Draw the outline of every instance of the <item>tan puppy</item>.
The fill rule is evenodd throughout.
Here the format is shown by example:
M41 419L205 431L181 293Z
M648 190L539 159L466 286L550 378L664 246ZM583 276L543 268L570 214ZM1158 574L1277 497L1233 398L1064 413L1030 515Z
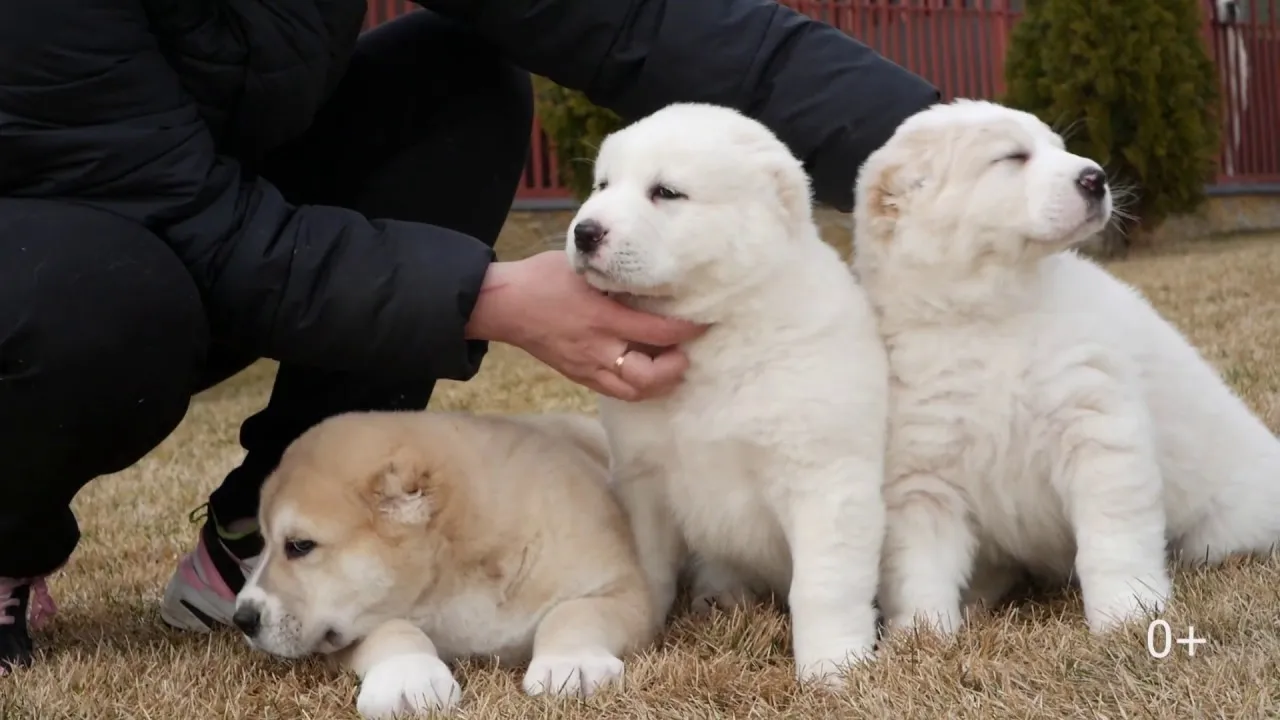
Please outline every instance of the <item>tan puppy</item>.
M367 718L448 710L460 700L460 689L445 662L468 657L496 657L502 664L530 663L522 684L528 693L586 695L623 675L622 658L650 642L653 625L647 590L624 517L607 484L607 452L603 430L596 419L574 415L474 416L459 413L351 413L324 421L293 443L263 489L259 521L267 545L261 562L238 597L234 620L255 648L283 657L335 652L362 680L357 708Z

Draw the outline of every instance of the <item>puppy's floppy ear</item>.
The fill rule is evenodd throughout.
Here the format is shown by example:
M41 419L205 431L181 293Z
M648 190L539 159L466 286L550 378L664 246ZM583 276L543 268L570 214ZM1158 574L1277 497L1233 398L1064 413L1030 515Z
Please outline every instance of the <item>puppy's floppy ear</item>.
M811 188L809 178L800 162L788 153L785 157L778 156L770 165L769 169L776 192L789 221L795 226L806 224L812 221L813 216Z
M898 155L883 148L871 155L861 168L857 180L855 207L855 233L887 241L892 235L894 226L900 215L902 206L912 192L924 185L924 178L919 169L911 166Z
M909 188L908 184L903 181L904 169L902 164L883 163L869 168L875 172L868 173L863 179L865 196L863 211L868 214L868 219L897 220L900 210L900 204Z
M367 496L374 510L390 520L401 524L422 525L429 520L433 511L430 489L430 474L426 469L420 456L407 448L402 448L396 450L379 468L370 479Z

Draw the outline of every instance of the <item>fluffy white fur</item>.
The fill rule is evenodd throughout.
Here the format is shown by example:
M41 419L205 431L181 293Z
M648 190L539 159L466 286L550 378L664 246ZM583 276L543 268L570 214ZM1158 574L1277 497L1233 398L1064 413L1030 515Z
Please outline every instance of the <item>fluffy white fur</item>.
M1172 593L1165 552L1188 563L1218 561L1231 553L1268 552L1280 539L1280 444L1183 337L1133 289L1069 249L1104 228L1112 210L1110 190L1091 200L1080 184L1082 171L1101 171L1093 161L1066 152L1061 137L1031 115L984 102L959 101L929 109L908 120L861 168L855 209L856 271L871 298L890 358L891 402L885 496L888 512L880 601L891 627L926 621L947 632L962 624L962 603L999 598L1022 569L1050 578L1079 579L1089 626L1099 632L1163 607Z
M696 603L738 604L763 589L789 599L798 677L802 680L839 680L842 665L872 655L876 634L874 601L883 528L882 480L887 392L886 360L867 301L838 254L820 240L813 218L807 176L787 147L764 126L730 109L707 105L672 105L606 138L595 163L596 187L573 221L598 223L606 235L591 253L578 250L571 226L566 249L573 266L594 284L645 310L712 325L706 334L685 347L692 364L685 381L670 397L630 404L601 398L601 410L611 447L614 482L627 507L653 593L657 619L665 617L673 601L679 569L691 552L697 556Z

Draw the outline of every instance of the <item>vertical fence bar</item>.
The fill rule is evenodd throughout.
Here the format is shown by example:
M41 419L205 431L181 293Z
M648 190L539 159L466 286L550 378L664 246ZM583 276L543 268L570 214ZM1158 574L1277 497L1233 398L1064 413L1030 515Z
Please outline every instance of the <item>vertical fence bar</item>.
M520 190L527 196L540 196L550 182L555 176L548 174L544 158L551 154L545 144L546 137L541 127L539 119L535 115L532 128L531 141L529 145L528 174L531 182L525 184Z
M1231 59L1232 80L1231 85L1231 96L1236 140L1233 150L1237 178L1250 176L1253 172L1256 155L1243 150L1254 144L1253 129L1249 110L1250 72L1249 42L1250 26L1238 16L1224 24L1226 34L1228 55Z
M916 0L901 0L900 4L895 12L895 18L904 38L904 51L900 64L918 75L921 64L920 59L924 49L920 45L917 29L917 24L913 16Z
M1280 16L1280 0L1256 0L1251 20L1256 25L1258 40L1257 46L1258 66L1265 69L1255 86L1258 90L1255 104L1258 109L1258 124L1262 140L1259 151L1262 162L1261 173L1271 177L1273 182L1280 180Z
M991 9L991 20L995 29L995 41L992 46L992 55L993 97L998 98L1003 96L1006 90L1004 73L1005 65L1005 57L1010 40L1010 35L1013 23L1008 5L1008 0L992 0Z
M993 43L990 20L993 16L984 5L978 5L972 15L974 30L971 36L973 43L976 85L976 91L979 96L989 98L994 97L994 90L992 86L993 76L991 69L991 62ZM986 0L974 0L975 3L982 3Z

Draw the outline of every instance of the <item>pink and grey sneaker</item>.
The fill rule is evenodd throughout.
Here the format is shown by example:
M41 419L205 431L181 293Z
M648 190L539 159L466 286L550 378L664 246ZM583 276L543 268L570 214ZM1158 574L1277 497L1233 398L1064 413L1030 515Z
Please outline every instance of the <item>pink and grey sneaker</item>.
M209 632L218 625L231 626L236 596L255 567L262 550L262 540L256 529L237 534L231 533L219 527L213 513L205 507L192 512L192 522L199 521L201 509L206 509L198 542L194 551L183 557L166 588L161 610L161 619L174 628L196 632Z
M12 668L29 666L32 661L34 647L28 629L39 629L57 612L56 606L50 595L44 578L0 578L0 676L6 675Z

